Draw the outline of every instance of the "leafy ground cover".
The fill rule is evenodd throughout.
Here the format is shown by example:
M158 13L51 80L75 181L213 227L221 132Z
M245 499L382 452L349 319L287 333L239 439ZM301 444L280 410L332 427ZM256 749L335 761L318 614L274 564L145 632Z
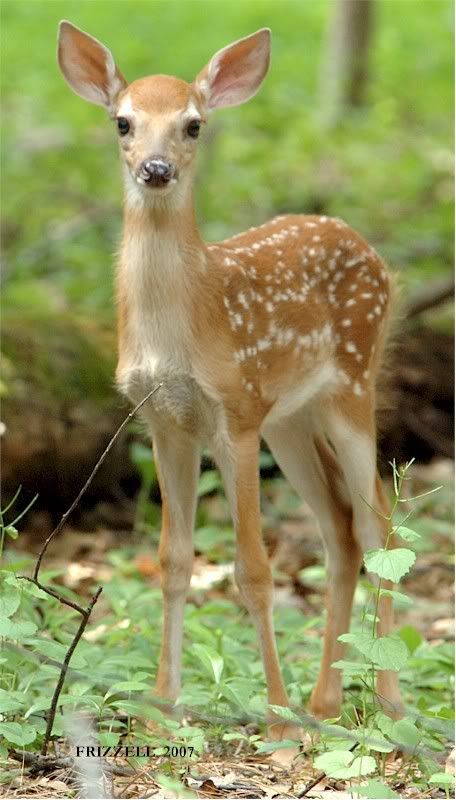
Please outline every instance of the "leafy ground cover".
M145 504L139 532L111 550L112 537L105 533L101 548L95 535L87 551L87 536L68 529L47 558L40 580L53 585L67 598L84 604L99 583L104 590L72 659L55 718L52 749L61 757L75 750L68 715L76 710L84 721L81 735L85 742L92 731L102 746L131 743L152 748L151 758L107 759L132 771L126 776L109 773L106 779L120 796L253 796L295 797L319 777L307 796L316 798L325 790L367 797L443 796L452 790L452 777L445 767L453 723L453 656L451 624L451 469L445 461L433 468L411 467L394 519L402 540L399 552L380 551L367 557L368 567L385 578L405 579L394 600L398 610L398 633L387 640L372 637L376 595L364 579L358 586L352 633L345 638L352 645L344 663L345 699L342 716L316 729L304 711L317 675L324 621L323 602L324 577L315 522L281 479L265 481L263 502L265 529L276 576L277 604L275 619L280 654L293 707L290 718L302 720L306 734L304 752L284 769L270 759L275 747L264 739L265 687L255 636L231 580L233 537L224 500L216 490L220 481L216 472L205 472L200 487L202 500L197 523L195 572L185 620L184 686L180 700L184 710L182 719L167 718L150 695L159 651L161 604L155 548L157 536L156 509ZM77 614L16 576L30 571L31 557L8 549L3 564L2 585L0 725L3 784L9 795L40 792L76 796L75 775L69 767L56 766L53 772L31 777L26 766L7 758L8 750L37 753L43 740L46 718L62 661L77 628ZM396 723L386 717L373 696L371 678L378 666L398 668L408 715ZM12 508L3 516L4 536L17 536ZM444 485L436 494L424 494L438 482ZM159 727L152 731L145 725L152 720ZM425 495L413 501L406 499L413 494ZM413 519L404 519L413 508Z

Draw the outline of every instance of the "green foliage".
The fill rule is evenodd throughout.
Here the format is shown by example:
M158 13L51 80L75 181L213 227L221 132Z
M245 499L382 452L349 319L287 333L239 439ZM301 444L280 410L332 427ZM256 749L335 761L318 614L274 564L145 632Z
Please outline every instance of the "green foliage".
M385 550L376 550L367 552L364 557L364 563L368 571L377 575L383 579L390 580L396 583L408 572L415 561L416 557L413 551L403 548L397 548L391 551Z
M315 767L325 772L327 776L336 779L346 779L359 778L375 772L377 767L375 759L370 756L356 757L354 753L350 751L340 750L331 750L317 757L314 762Z
M65 714L74 710L89 713L96 722L100 744L132 740L152 746L157 757L165 753L167 744L192 746L194 753L182 761L199 758L205 749L226 751L241 744L264 754L292 746L293 741L264 742L262 733L250 733L241 724L244 718L262 723L268 710L294 725L301 723L301 708L306 705L318 670L320 651L319 637L305 635L322 624L320 618L306 619L292 609L277 609L275 617L279 651L285 664L285 676L296 710L267 705L261 662L252 625L245 625L245 614L229 600L210 600L200 607L187 604L185 616L184 685L179 701L189 708L198 721L183 724L163 713L151 695L160 642L160 627L157 621L161 600L160 593L123 567L130 554L119 552L113 562L113 574L104 587L103 623L92 622L71 660L54 727L54 737L65 736ZM341 660L336 666L343 670L348 689L341 719L326 722L313 744L314 767L336 780L348 780L355 795L368 798L399 796L385 783L384 758L398 747L407 754L394 779L411 782L413 764L421 777L412 778L417 791L438 785L448 794L452 785L428 754L442 751L455 717L451 705L451 681L454 671L452 648L445 644L430 647L412 625L404 626L396 635L378 636L375 623L379 599L384 592L395 602L403 602L403 593L383 588L382 579L376 587L365 584L359 625L341 638L357 655L358 661ZM37 751L41 745L45 729L45 718L62 661L75 631L76 615L29 582L15 576L16 564L6 562L0 574L1 647L0 736L4 744L0 759L5 757L7 746ZM380 708L372 679L379 669L400 670L404 693L408 699L408 714L395 722ZM390 533L381 553L387 550L403 519L394 522L409 464L399 469L393 464L396 490ZM183 786L180 766L164 761L162 786ZM20 520L11 507L0 515L2 532ZM135 454L144 457L146 477L153 475L148 448ZM42 573L42 581L50 582L57 576L55 570ZM159 727L155 733L144 724L153 720ZM373 603L373 613L368 612L368 603Z
M207 239L221 238L260 222L279 211L304 212L319 209L345 218L381 248L381 252L394 266L405 269L405 281L413 286L450 267L452 260L452 117L453 88L452 5L450 0L435 0L431 3L379 0L370 52L370 73L366 107L348 112L337 129L324 128L320 82L329 22L334 6L325 0L303 3L290 0L249 3L205 0L195 3L177 0L149 5L140 0L114 0L107 15L103 0L80 3L69 0L43 0L39 4L2 0L2 17L8 34L3 43L2 97L4 111L2 125L4 244L9 265L3 301L13 309L39 309L45 316L70 309L110 319L113 313L110 256L117 246L120 224L120 182L115 131L103 111L77 98L66 85L54 61L57 21L67 17L109 45L129 79L160 71L191 80L218 48L266 24L273 30L273 60L266 82L252 102L214 115L201 150L197 189L198 213Z
M352 787L352 792L358 797L365 798L368 800L389 800L400 799L400 795L399 795L389 787L386 785L377 781L370 780L364 785L356 787Z
M368 633L350 633L339 636L339 640L345 643L351 644L374 665L377 669L390 669L394 671L399 671L405 664L408 658L408 650L405 644L399 637L391 635L380 637L374 637Z

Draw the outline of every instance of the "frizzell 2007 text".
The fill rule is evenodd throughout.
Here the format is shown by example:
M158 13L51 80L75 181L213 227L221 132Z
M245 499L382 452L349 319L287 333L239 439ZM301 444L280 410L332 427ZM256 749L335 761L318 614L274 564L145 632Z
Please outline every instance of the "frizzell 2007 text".
M194 747L185 745L158 745L157 747L124 745L115 746L90 746L78 745L76 748L76 757L93 757L104 758L108 756L113 757L117 757L122 756L128 758L134 757L138 758L143 757L149 758L160 754L166 757L183 757L192 756L194 752Z

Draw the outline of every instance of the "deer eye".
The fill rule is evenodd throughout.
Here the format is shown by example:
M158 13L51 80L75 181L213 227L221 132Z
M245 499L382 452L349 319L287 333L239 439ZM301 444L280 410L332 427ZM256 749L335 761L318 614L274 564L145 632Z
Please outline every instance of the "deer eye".
M125 136L129 131L130 129L130 125L129 121L125 118L124 117L121 117L117 118L117 123L118 131L121 136Z
M195 139L198 137L200 130L201 124L200 120L195 119L195 120L190 121L187 127L187 133L190 137Z

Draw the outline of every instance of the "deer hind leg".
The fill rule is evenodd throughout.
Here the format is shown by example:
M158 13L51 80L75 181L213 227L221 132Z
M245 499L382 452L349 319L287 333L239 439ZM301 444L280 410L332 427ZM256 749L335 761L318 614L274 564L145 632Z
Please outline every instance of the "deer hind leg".
M325 547L327 567L327 617L321 666L318 680L311 698L311 710L317 718L324 719L339 716L342 698L342 671L330 667L333 662L344 657L344 645L338 641L338 637L349 629L353 597L361 561L361 550L352 536L350 504L344 496L343 478L329 447L321 437L317 437L309 422L303 418L295 417L282 422L277 428L265 431L264 436L279 465L293 487L308 503L317 517Z
M288 707L289 703L281 673L273 626L273 581L267 553L262 539L259 494L259 437L257 431L250 431L233 437L229 452L215 453L215 457L222 474L231 509L236 532L237 545L235 565L235 579L244 603L250 614L257 630L266 679L268 704ZM269 737L274 740L300 738L300 732L297 726L285 723L273 714L268 714Z
M363 553L370 549L377 549L383 547L389 530L389 522L383 518L389 513L389 504L376 467L376 450L375 413L373 398L367 394L361 398L352 396L337 408L333 407L327 418L327 433L335 449L350 494L353 510L353 533ZM400 694L398 676L396 672L386 670L378 672L377 687L378 698L390 716L397 718L403 715L403 706ZM379 603L378 614L378 635L386 635L391 632L394 623L392 601L390 597L382 596ZM374 585L378 585L379 580L377 576L370 574L369 578ZM392 583L383 581L382 588L392 588ZM375 513L372 508L378 510L383 517Z
M161 697L174 702L179 694L181 683L181 657L185 603L191 577L193 560L193 544L192 539L200 461L199 447L193 439L168 432L154 433L154 450L162 498L162 527L159 550L163 599L163 624L162 643L155 691Z

